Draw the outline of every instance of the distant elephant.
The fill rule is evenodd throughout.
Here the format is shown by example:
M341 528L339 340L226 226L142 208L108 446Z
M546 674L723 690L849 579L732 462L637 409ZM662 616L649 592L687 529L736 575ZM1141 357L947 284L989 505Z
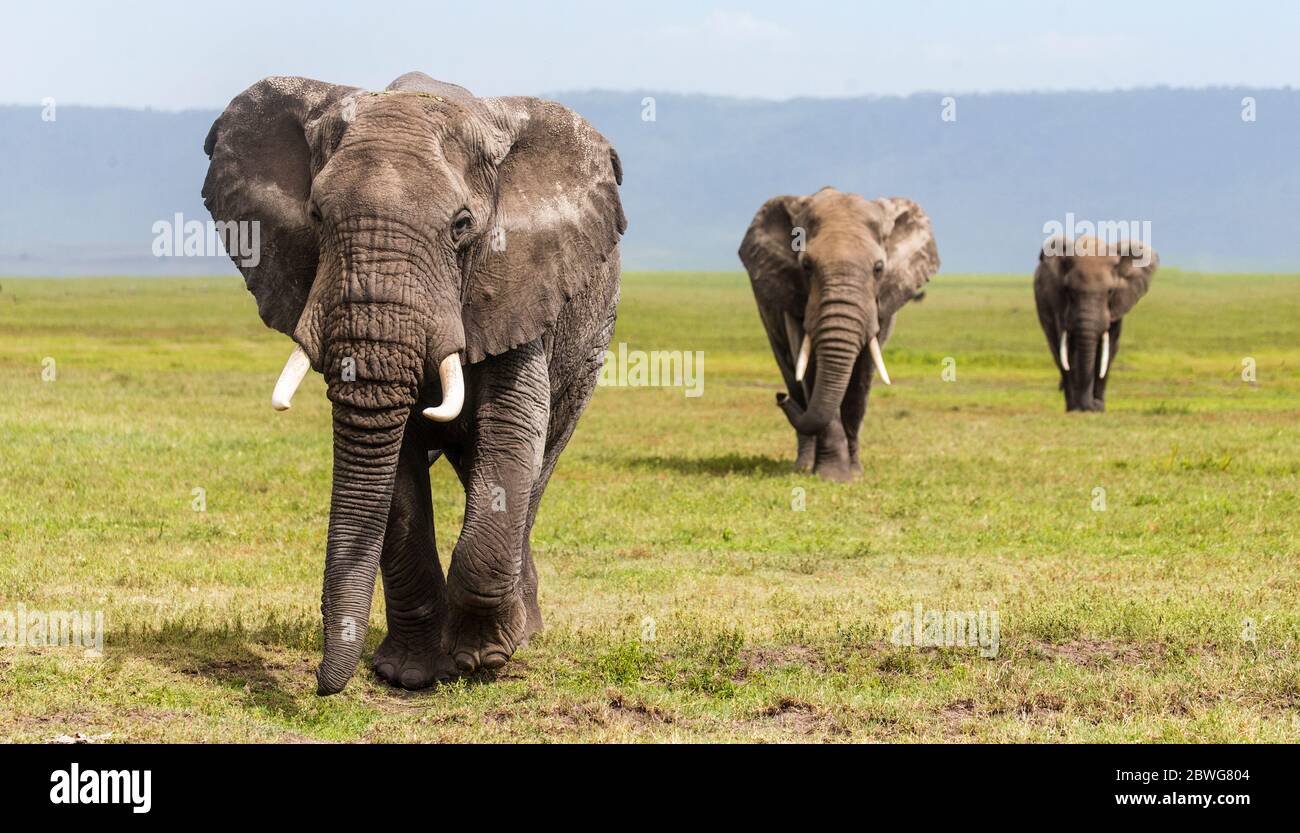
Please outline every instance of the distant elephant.
M907 302L922 295L922 287L940 267L929 218L915 202L901 198L868 199L826 187L809 196L779 196L768 200L757 212L742 241L738 254L749 274L758 309L788 392L777 394L777 401L797 433L797 471L813 471L825 479L844 481L861 471L858 437L872 381L873 367L890 384L881 349L892 333L896 313Z
M273 405L283 411L309 367L323 373L332 405L333 477L323 590L324 656L316 674L319 694L338 693L354 673L365 641L377 568L382 570L388 631L372 662L381 679L415 689L452 675L502 666L541 623L529 536L545 486L594 388L614 323L620 276L619 240L626 226L618 189L622 176L618 155L590 124L561 105L534 98L477 98L463 88L409 72L380 93L293 77L267 77L236 97L213 125L204 144L211 163L203 189L204 202L218 223L259 222L262 254L254 266L236 259L265 324L291 337L297 344L274 390ZM428 468L440 453L448 456L467 492L463 525L445 581L435 548Z
M1122 319L1148 290L1159 261L1155 250L1137 241L1120 244L1105 244L1092 237L1083 237L1070 243L1058 236L1048 241L1040 252L1039 263L1034 276L1034 289L1039 320L1061 376L1060 389L1064 392L1067 411L1104 411L1107 374L1118 350Z

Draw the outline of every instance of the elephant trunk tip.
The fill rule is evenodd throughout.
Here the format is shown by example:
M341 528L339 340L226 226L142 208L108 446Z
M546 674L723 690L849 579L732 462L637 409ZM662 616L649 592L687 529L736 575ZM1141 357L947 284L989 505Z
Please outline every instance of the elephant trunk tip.
M327 662L322 662L318 667L316 674L317 680L317 696L327 696L339 693L345 688L352 675L338 673L337 669L327 667Z
M804 412L797 403L784 392L778 392L776 395L776 404L788 418L792 424L797 426L797 421L803 418Z
M777 393L776 397L777 405L786 416L792 426L801 434L818 434L825 428L825 424L814 424L816 419L798 405L794 400L784 393Z

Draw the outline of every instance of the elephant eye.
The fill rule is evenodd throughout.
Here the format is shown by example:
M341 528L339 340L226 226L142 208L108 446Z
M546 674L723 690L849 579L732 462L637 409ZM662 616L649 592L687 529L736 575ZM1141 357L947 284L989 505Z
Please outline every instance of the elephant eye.
M467 209L462 209L456 216L452 224L452 228L453 236L458 238L471 229L473 225L473 218Z
M322 222L322 215L318 205L314 201L309 204L309 216L311 221L318 224Z
M884 261L878 261L874 264L873 269L874 275L878 277L883 274L884 268Z
M802 259L800 264L802 269L806 274L811 275L814 271L814 264L813 259L805 255Z

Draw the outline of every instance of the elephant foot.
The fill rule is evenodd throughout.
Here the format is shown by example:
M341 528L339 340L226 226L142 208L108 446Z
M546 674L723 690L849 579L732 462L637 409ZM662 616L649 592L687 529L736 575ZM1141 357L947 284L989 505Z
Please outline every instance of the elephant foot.
M446 627L444 643L459 673L468 674L481 669L491 670L502 667L531 633L528 626L530 617L521 596L515 595L504 607L492 612L471 611L453 608ZM540 611L535 624L540 628Z
M841 443L825 443L819 454L813 472L825 480L837 482L851 482L861 471L861 467L856 460Z
M426 688L436 683L445 682L455 677L455 666L450 656L431 644L428 637L413 639L404 638L402 634L390 631L374 654L372 667L376 675L391 685L411 690Z
M825 463L820 465L815 469L815 473L821 478L828 481L839 482L850 482L854 479L855 473L854 469L851 464L835 462L837 463Z

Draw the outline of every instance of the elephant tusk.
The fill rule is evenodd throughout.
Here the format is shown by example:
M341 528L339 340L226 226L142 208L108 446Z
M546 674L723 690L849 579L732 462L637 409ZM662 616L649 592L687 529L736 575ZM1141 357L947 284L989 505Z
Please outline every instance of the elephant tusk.
M458 353L453 352L444 358L439 367L439 376L443 392L443 400L440 405L424 409L422 413L427 418L436 422L449 422L458 417L463 407L465 395L463 375Z
M273 391L271 402L274 409L278 411L284 411L290 409L292 398L310 368L310 360L300 346L295 348L287 360Z
M1060 337L1059 348L1059 357L1061 365L1064 371L1069 372L1070 368L1068 357L1068 331L1062 330Z
M811 340L809 335L805 334L802 341L795 365L795 377L796 381L802 382L804 378L809 360L811 351Z
M872 338L868 345L872 361L885 384L890 386L891 382L885 365L877 336Z
M1102 334L1101 348L1100 369L1099 375L1101 379L1105 379L1108 368L1110 356L1110 345L1109 332L1107 331Z

